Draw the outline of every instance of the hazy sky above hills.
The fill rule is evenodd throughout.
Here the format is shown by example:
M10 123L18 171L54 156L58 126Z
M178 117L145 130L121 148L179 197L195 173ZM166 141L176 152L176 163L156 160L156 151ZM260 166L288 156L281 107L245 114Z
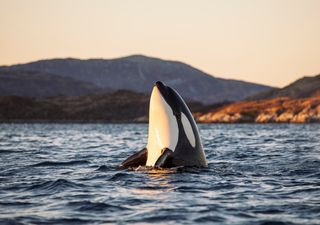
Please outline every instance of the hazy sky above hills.
M4 65L27 62L45 58L68 57L85 58L112 58L135 54L140 54L185 62L215 76L238 79L277 86L283 86L304 75L314 75L320 73L320 0L213 0L106 0L0 0L0 65Z

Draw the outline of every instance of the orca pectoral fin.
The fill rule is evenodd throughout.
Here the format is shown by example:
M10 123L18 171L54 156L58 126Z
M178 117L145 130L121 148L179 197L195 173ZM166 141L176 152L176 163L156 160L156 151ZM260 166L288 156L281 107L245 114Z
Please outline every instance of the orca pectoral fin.
M167 148L164 148L161 155L156 162L154 166L157 167L159 167L164 168L169 167L171 166L171 162L172 156L173 151Z
M120 169L123 169L131 167L145 166L146 165L147 157L147 149L145 148L140 151L134 154L121 163L119 166Z

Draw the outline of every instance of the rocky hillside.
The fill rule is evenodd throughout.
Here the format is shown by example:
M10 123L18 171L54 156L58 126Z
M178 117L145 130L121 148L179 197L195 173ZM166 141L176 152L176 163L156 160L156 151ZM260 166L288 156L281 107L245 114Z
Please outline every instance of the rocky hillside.
M251 99L261 99L259 100L252 100L226 104L222 106L209 109L205 112L200 112L196 113L196 117L199 122L210 123L240 123L244 122L253 123L297 123L320 122L320 75L312 77L305 77L296 81L293 83L281 89L275 89L252 97Z
M205 113L196 113L195 115L197 122L208 123L303 123L320 122L320 96L316 97L296 99L282 98L276 98L267 100L253 101L247 101L230 104Z
M101 59L91 59L87 60L71 59L61 59L43 60L31 63L0 67L0 71L29 71L38 74L50 74L54 76L67 78L74 80L88 83L90 86L95 85L99 89L106 91L129 90L149 94L155 81L159 80L163 81L174 88L186 99L197 101L208 104L224 101L231 101L240 100L262 91L270 90L271 88L267 86L235 80L229 80L214 77L186 64L175 61L170 61L138 55L109 60ZM7 88L7 92L17 93L17 86L23 91L24 88L31 89L26 85L22 85L23 82L17 81L17 84ZM51 95L52 90L46 89L42 92L48 91L47 96ZM38 98L38 92L34 92L33 96ZM42 89L41 85L34 89ZM4 87L0 87L0 92ZM0 84L2 79L0 76Z

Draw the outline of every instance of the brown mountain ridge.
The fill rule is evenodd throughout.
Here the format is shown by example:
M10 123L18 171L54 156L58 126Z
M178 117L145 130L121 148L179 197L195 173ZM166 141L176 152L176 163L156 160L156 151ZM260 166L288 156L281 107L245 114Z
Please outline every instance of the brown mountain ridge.
M304 77L281 89L275 89L252 96L246 101L242 101L229 104L219 107L210 109L205 112L200 112L195 114L196 119L200 122L207 123L303 123L320 122L320 75L310 77Z

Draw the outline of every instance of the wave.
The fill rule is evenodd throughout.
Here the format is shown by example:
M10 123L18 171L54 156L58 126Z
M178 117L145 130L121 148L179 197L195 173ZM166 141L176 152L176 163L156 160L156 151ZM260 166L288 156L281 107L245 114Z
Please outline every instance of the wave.
M108 180L111 181L115 181L122 180L124 178L132 177L132 175L128 173L120 172L119 172L115 174Z
M77 165L90 164L90 162L86 160L74 160L72 161L45 161L31 165L31 167L38 167L55 166L70 166Z
M69 201L68 206L77 208L76 209L76 210L81 211L102 211L115 212L121 210L130 210L129 208L121 206L111 204L100 202L94 202L86 200L84 201L80 201L70 202Z
M56 179L58 180L51 181L47 181L35 184L27 188L28 191L46 191L44 192L54 193L66 190L67 189L75 189L84 188L85 186L86 185L76 183L68 180L66 179Z
M109 171L114 169L114 167L112 167L105 165L101 165L103 166L99 166L96 170L97 171L103 171L101 172Z

